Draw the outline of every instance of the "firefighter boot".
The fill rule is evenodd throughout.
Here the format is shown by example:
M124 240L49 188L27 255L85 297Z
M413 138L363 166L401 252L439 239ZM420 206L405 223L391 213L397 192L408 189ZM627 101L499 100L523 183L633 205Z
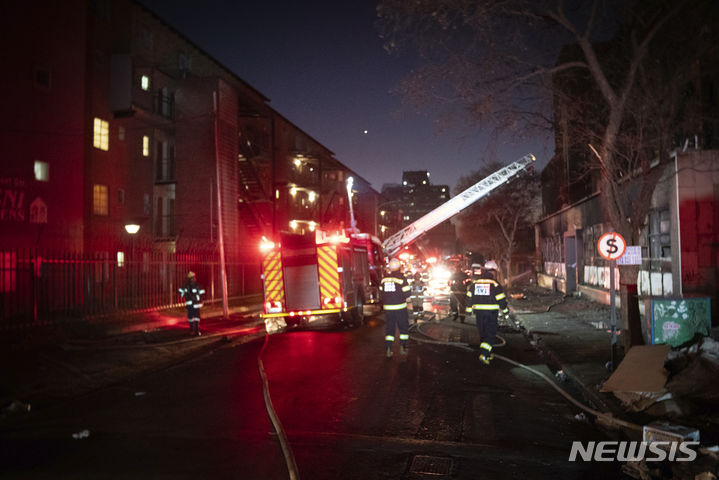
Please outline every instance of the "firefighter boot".
M408 352L407 347L405 345L401 345L400 350L401 355L406 356Z
M391 358L393 356L393 352L391 347L387 347L386 350L386 358Z
M479 359L482 363L489 366L494 356L492 353L492 345L486 342L482 342L480 346L480 352Z

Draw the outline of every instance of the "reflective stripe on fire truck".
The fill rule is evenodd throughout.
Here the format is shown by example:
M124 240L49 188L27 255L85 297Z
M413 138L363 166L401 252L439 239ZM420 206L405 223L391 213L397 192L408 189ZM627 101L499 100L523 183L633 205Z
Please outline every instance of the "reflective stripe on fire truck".
M265 293L265 301L270 303L279 302L284 306L284 291L281 256L280 251L277 250L268 252L263 261Z
M323 245L318 247L317 251L318 255L318 264L320 295L323 307L342 307L342 298L338 270L337 252L334 245Z

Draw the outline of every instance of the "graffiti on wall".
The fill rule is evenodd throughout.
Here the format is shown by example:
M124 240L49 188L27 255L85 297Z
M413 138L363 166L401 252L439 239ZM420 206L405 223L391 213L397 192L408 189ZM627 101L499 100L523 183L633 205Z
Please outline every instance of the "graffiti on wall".
M22 179L16 178L9 178L0 178L0 221L15 222L24 222L26 218L24 201L25 193L24 189L25 183Z
M42 224L47 223L48 219L48 210L46 204L41 197L37 197L28 205L26 201L26 182L21 178L2 177L0 180L0 222L26 222Z
M679 346L691 340L697 333L708 337L711 333L711 310L709 298L687 298L683 299L655 299L651 300L652 330L652 344L665 343L674 346Z

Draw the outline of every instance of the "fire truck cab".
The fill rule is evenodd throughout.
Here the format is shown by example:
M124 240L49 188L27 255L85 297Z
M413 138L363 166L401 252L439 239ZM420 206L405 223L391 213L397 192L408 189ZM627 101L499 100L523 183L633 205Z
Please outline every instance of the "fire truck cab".
M286 326L319 327L341 324L358 325L363 322L365 305L379 305L378 281L372 278L380 274L381 264L370 264L371 258L381 262L381 247L373 248L374 243L369 235L349 234L345 232L327 232L317 229L314 236L289 234L281 234L278 244L264 238L260 247L262 254L262 276L264 288L264 309L261 315L268 327L281 328Z

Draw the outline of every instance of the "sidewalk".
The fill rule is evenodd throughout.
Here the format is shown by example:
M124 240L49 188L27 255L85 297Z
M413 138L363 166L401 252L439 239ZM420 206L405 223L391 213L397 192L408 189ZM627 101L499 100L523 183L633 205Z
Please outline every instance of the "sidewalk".
M224 343L241 336L241 342L264 336L264 324L258 316L261 306L261 296L248 296L234 300L230 307L228 318L223 318L222 305L210 305L202 310L200 326L203 336L190 337L185 308L177 308L161 311L139 312L109 317L83 319L54 326L4 333L0 338L0 364L8 367L0 369L0 420L5 417L47 406L126 379L144 372L166 368L189 357L212 349L218 343Z
M533 345L546 356L547 362L555 369L562 372L581 392L586 402L596 409L606 413L621 414L623 410L620 403L613 394L600 392L602 384L611 374L606 365L611 359L611 329L610 325L611 307L578 297L565 297L562 292L553 292L537 288L531 288L524 291L526 297L522 299L510 299L510 311L525 330ZM616 356L614 360L615 368L621 361L623 356L622 339L618 334Z

